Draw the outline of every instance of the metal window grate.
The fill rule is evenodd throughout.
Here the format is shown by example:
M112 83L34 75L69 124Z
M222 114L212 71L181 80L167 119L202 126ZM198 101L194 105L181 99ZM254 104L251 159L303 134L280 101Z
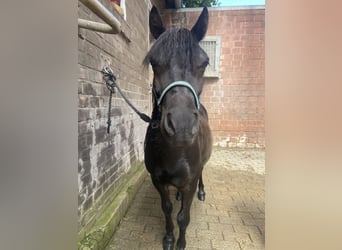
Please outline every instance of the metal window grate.
M221 41L220 36L206 36L200 43L201 48L206 52L209 58L209 65L208 65L204 74L204 77L219 77L219 73L220 53L220 47Z

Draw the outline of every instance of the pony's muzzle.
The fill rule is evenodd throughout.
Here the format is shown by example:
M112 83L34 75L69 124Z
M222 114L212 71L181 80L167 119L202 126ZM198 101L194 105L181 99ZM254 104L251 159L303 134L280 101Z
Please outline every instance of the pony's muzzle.
M173 108L168 111L163 120L162 125L167 136L172 138L173 141L180 144L184 142L186 144L193 141L193 139L197 134L199 130L199 121L198 112L196 109L195 111L188 108L180 108L176 107L178 108Z

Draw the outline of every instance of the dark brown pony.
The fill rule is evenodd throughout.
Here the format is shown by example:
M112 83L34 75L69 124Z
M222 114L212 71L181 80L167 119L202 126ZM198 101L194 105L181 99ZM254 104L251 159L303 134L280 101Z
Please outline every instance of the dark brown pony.
M204 81L203 76L205 69L209 62L208 55L200 48L199 43L203 38L206 32L208 24L208 9L204 8L194 27L190 30L173 28L168 30L165 29L157 9L153 7L150 12L149 23L151 32L156 40L144 60L145 65L151 64L154 72L153 86L154 104L152 115L152 121L148 127L145 140L145 163L155 187L160 193L162 209L164 213L166 222L166 233L163 240L163 249L173 249L175 240L173 233L174 226L171 218L172 204L170 200L168 186L173 186L177 188L177 199L181 201L181 208L177 217L179 229L179 237L177 243L177 250L185 249L186 243L185 237L186 229L190 221L190 207L198 184L198 198L203 201L205 197L204 187L202 179L202 172L204 165L210 157L212 145L212 139L206 110L199 100Z

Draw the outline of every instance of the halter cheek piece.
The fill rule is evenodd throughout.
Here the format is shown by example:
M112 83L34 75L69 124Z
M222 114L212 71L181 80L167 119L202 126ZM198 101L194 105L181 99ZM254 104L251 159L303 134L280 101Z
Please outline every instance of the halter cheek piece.
M173 88L178 86L185 87L186 87L191 90L192 93L195 99L196 106L199 111L200 107L200 104L199 97L194 89L188 82L182 81L175 81L167 86L162 92L159 98L155 98L157 99L157 106L160 106L161 102L162 104L163 99L167 93L167 92Z

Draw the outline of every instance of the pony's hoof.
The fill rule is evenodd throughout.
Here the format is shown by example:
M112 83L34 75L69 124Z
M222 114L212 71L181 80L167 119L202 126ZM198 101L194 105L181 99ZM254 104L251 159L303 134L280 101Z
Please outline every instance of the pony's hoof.
M200 201L204 201L205 199L205 192L203 191L201 192L200 190L198 193L198 198Z
M177 244L176 249L179 250L185 250L186 242L182 242L182 243L178 241Z
M173 236L165 236L163 240L163 250L173 250L174 248L174 244L175 240Z
M176 196L176 200L179 201L182 199L182 196L181 192L177 191Z

